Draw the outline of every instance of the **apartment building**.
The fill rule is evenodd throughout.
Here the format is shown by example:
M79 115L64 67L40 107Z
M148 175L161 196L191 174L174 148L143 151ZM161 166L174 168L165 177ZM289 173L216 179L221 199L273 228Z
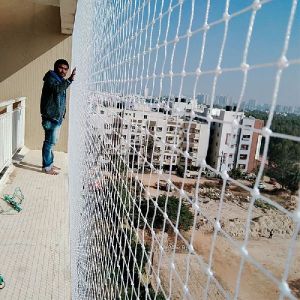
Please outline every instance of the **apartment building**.
M110 113L101 104L99 113L103 115L103 122L98 123L96 127L100 135L105 134L105 144L112 144L111 151L120 151L126 156L135 168L143 165L144 157L156 167L162 167L166 168L187 165L189 169L198 167L202 159L206 158L209 164L219 171L226 169L240 168L243 172L251 172L257 167L261 141L261 136L252 130L263 128L263 121L250 117L245 117L244 112L236 112L229 106L224 109L206 109L196 115L203 116L212 115L214 119L210 127L202 118L190 119L189 115L193 109L186 106L182 107L184 114L172 115L152 110L152 106L145 102L138 101L138 103L131 106L116 104L117 108L110 108ZM233 129L232 124L235 119L242 128ZM189 153L189 158L184 157L185 152ZM175 144L178 151L173 148Z
M262 136L256 132L254 132L254 129L261 129L264 125L263 120L259 120L252 117L245 117L244 112L234 112L232 107L228 106L226 110L222 109L218 110L215 109L210 112L215 121L211 123L208 157L209 164L219 171L221 171L225 169L230 170L234 168L238 168L245 172L252 172L257 168L259 161L259 156ZM232 123L235 119L241 126L241 128L232 129ZM209 110L207 108L203 114L208 114Z
M260 152L262 135L256 132L253 132L254 129L259 129L263 128L264 124L263 120L256 119L253 117L246 117L248 118L243 118L241 122L242 128L240 132L239 144L237 156L236 161L236 167L246 172L253 172L257 168L259 161L259 156Z
M213 117L215 121L211 124L210 138L209 145L208 157L208 161L212 167L219 171L221 171L226 168L228 170L235 168L235 158L238 148L238 129L232 129L232 123L235 119L239 124L244 117L244 112L236 112L231 110L231 107L227 107L227 109L214 110L214 114ZM204 114L208 114L208 110L206 110Z
M203 122L195 121L189 122L191 121L182 120L181 127L182 131L181 146L182 151L187 151L192 158L187 160L189 169L191 167L199 167L201 160L206 158L208 148L209 140L209 136L210 130L208 124ZM186 158L181 155L178 165L185 165Z
M145 107L143 110L137 110L114 108L110 108L110 112L103 106L97 110L93 110L98 114L102 115L101 121L98 120L94 130L96 136L104 136L104 143L113 145L112 151L121 151L125 157L128 153L130 161L134 167L142 166L144 157L156 167L163 167L168 168L171 166L185 165L186 158L183 153L187 151L190 156L187 162L189 168L195 167L199 166L201 159L206 157L209 135L209 125L198 121L188 120L178 116L167 115L163 113L151 111ZM174 146L175 145L179 151L175 151Z

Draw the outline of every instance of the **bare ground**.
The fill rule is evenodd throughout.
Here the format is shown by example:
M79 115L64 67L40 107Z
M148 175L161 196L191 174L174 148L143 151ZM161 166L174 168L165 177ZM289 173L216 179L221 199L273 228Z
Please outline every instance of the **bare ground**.
M230 243L224 236L218 235L213 251L211 268L217 281L224 288L225 292L212 281L207 285L208 278L205 270L208 263L212 247L213 225L205 225L207 221L203 215L197 216L198 227L194 232L194 240L193 244L195 251L198 255L189 255L187 251L183 251L178 244L174 256L175 270L171 271L169 262L172 254L171 248L166 244L160 261L158 250L154 256L154 262L156 267L160 266L160 276L164 291L172 290L170 299L203 299L207 290L209 299L225 299L227 292L231 299L238 290L238 299L246 300L261 299L277 299L280 294L277 284L272 281L262 272L262 268L272 273L274 277L281 281L285 269L289 246L294 229L293 221L277 210L267 208L261 204L253 208L250 239L247 246L247 252L262 266L258 269L251 263L245 261L237 291L237 280L241 262L241 255L237 248ZM238 187L231 187L225 190L229 193L224 199L222 205L220 222L222 227L235 241L241 247L244 237L249 204L249 193ZM202 213L213 221L216 217L220 206L220 192L217 180L201 179L201 184L205 183L208 187L206 191L207 202L201 204ZM300 242L298 237L289 272L288 282L294 296L300 299ZM145 174L140 178L153 197L166 192L156 189L155 184L158 178L157 174ZM172 182L179 187L183 179L172 174ZM197 180L193 179L186 179L184 183L193 186ZM167 180L169 175L163 174L159 180ZM191 232L184 234L186 240L190 240ZM272 238L268 238L273 228L274 234ZM195 189L191 189L188 194L193 195ZM189 292L184 293L184 284ZM279 200L273 194L272 200ZM203 266L199 262L199 258L203 260ZM177 191L171 193L176 195Z
M214 249L211 268L218 283L212 280L207 287L208 277L205 271L208 265L211 249L212 235L207 235L197 231L195 236L194 245L194 249L198 255L190 255L181 251L176 252L172 258L173 251L162 252L161 259L157 250L154 256L154 269L157 273L158 265L160 265L160 278L162 282L162 286L167 295L170 292L171 299L204 299L205 291L208 286L208 298L213 300L226 299L227 294L231 300L237 290L237 278L241 261L241 256L237 249L232 246L225 238L218 236ZM247 248L250 255L254 258L266 269L272 272L275 277L280 281L283 274L286 260L286 256L288 249L288 244L286 239L275 239L273 240L261 239L262 240L250 241ZM243 267L238 293L238 299L246 300L261 299L266 300L277 299L280 294L278 286L253 265L246 261ZM288 279L288 282L295 297L299 297L300 267L300 255L298 254L293 260ZM170 259L175 263L175 270L171 270ZM300 253L300 243L298 240L296 252ZM188 293L184 294L184 286L188 287ZM151 283L155 286L154 278ZM220 283L222 288L216 284Z

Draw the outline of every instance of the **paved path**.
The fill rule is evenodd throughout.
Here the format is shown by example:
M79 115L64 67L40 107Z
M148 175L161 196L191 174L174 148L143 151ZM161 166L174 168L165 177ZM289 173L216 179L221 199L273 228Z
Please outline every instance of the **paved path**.
M4 277L6 285L4 289L0 290L0 299L8 300L51 299L55 300L62 299L71 299L70 284L69 230L69 216L67 176L67 153L55 153L56 165L61 166L62 170L60 174L56 176L47 175L41 172L40 163L41 151L29 151L22 160L15 164L15 168L7 183L0 192L0 197L5 193L11 194L16 187L20 187L25 197L22 206L23 210L18 214L11 210L10 215L0 214L0 272ZM1 208L6 209L5 203L0 199Z

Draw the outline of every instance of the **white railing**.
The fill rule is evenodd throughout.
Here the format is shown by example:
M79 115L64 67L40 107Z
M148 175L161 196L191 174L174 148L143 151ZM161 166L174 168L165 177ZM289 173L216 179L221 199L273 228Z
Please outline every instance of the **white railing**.
M4 102L0 102L0 172L6 167L10 164L13 156L18 150L24 146L25 124L25 105L26 97L9 100Z

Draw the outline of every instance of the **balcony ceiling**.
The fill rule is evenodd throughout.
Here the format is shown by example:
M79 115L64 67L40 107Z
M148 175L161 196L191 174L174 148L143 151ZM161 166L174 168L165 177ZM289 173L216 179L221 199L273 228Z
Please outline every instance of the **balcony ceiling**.
M75 17L76 10L77 0L34 0L33 2L40 4L53 6L60 7L61 28L61 33L66 34L72 34Z

